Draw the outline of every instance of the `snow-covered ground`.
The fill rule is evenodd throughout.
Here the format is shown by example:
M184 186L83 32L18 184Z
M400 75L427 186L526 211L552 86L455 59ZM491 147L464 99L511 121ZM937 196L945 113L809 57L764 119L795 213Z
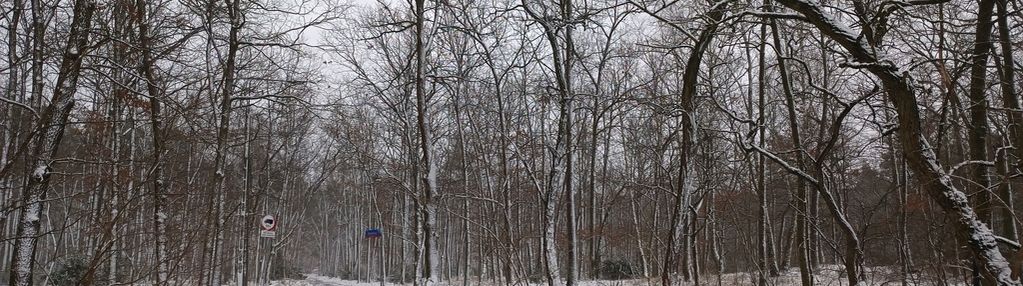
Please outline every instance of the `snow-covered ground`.
M381 282L362 282L315 275L307 275L306 279L302 280L294 280L276 281L271 285L276 286L332 286L336 285L351 286L378 286ZM649 285L643 280L624 280L620 281L585 281L578 284L581 286L620 286L643 285ZM454 281L445 283L440 285L460 286L463 285L461 281ZM547 284L518 284L524 286L532 286L545 285ZM394 283L386 283L390 286L401 285ZM480 285L474 281L469 285ZM483 285L493 286L485 281Z
M302 280L293 280L275 281L270 285L275 286L324 286L335 285L358 286L371 286L380 285L380 282L361 282L349 280L345 280L329 277L310 274L306 276L306 279Z
M271 285L278 286L330 286L334 285L355 286L378 286L380 282L362 282L322 276L313 274L308 274L305 280L294 280L276 281ZM722 286L736 286L755 285L755 276L748 273L732 273L723 275L719 279L718 275L702 275L699 285ZM825 286L840 286L847 285L847 281L842 275L842 267L837 265L822 265L816 272L815 279L816 285ZM865 283L860 285L902 285L899 275L888 268L880 267L878 268L869 268ZM579 286L648 286L661 285L656 277L649 279L582 281ZM800 285L799 271L795 269L789 269L776 278L772 278L771 285L781 286ZM460 281L453 281L440 285L460 286L464 284ZM913 285L932 285L919 280L915 283L909 283ZM518 286L539 286L547 284L514 284ZM495 284L484 281L483 286L497 286L502 284ZM693 283L686 283L682 286L697 285ZM482 285L472 281L471 285ZM395 283L388 283L385 285L400 285Z

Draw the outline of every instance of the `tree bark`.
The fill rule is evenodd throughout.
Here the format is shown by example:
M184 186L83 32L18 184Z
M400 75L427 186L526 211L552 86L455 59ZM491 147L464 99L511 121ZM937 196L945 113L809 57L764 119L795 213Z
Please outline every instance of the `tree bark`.
M987 143L988 131L988 101L986 93L987 64L992 45L991 38L991 33L993 25L992 18L995 0L979 0L979 6L974 43L971 59L969 94L969 108L970 120L968 129L969 159L976 161L988 161ZM970 180L974 181L967 184L967 190L971 193L978 194L979 198L976 203L977 213L982 223L989 224L993 223L993 213L991 205L992 196L988 167L982 164L974 164L971 169Z
M144 76L149 99L151 132L153 148L152 155L152 186L151 193L153 209L153 234L155 243L153 251L156 270L153 276L155 285L161 286L168 284L169 267L166 252L167 245L166 228L167 215L164 211L166 196L164 189L164 164L162 156L165 151L165 144L163 136L163 121L160 102L162 95L155 72L156 61L151 28L150 29L146 2L141 0L136 2L137 16L139 23L139 32L140 46L143 56L140 74Z
M415 0L415 56L416 60L415 73L415 87L417 114L417 123L425 175L422 179L424 184L423 193L420 199L421 205L424 248L424 267L422 275L424 279L424 285L434 282L439 282L439 262L436 227L437 213L433 200L438 190L437 181L437 170L430 124L430 117L427 96L425 86L426 52L424 37L426 33L424 25L425 19L425 0Z
M718 6L708 13L709 22L700 33L694 46L687 60L683 75L682 90L680 98L680 104L683 114L679 165L678 186L672 207L671 221L669 227L667 246L662 267L661 280L662 285L672 285L672 276L677 269L677 260L682 234L685 222L684 214L689 203L689 195L693 188L693 180L691 171L692 155L692 150L696 143L695 131L697 126L696 121L695 99L700 68L703 56L711 43L724 14L724 7Z
M222 69L223 84L219 101L219 116L214 163L215 201L215 233L210 268L210 283L216 285L221 284L221 263L225 233L226 219L225 215L226 193L226 158L229 145L231 118L233 106L234 89L237 69L236 64L238 51L240 46L239 33L242 28L243 23L240 5L240 0L227 0L227 8L230 27L228 31L227 54L226 60Z
M1019 96L1016 92L1016 82L1014 54L1008 21L1007 0L997 0L997 19L1000 51L1002 56L1001 71L999 75L1002 100L1008 121L1007 125L1008 141L1015 147L1011 149L1012 155L1004 154L1006 163L1001 165L1006 169L1003 175L1008 176L1015 175L1023 163L1023 128L1023 112L1020 108L1020 101ZM1000 208L1002 212L1002 235L1012 240L1017 240L1018 234L1014 218L1012 184L1012 179L1005 179L1006 186L1002 188L1001 197L1005 204Z
M52 172L52 161L56 155L71 111L75 103L74 99L83 58L87 52L91 22L96 3L90 0L76 0L67 44L63 52L59 72L50 102L43 112L34 127L34 135L26 139L31 141L30 166L21 200L21 214L19 218L15 240L15 253L12 258L10 280L11 285L21 286L33 284L33 270L35 262L36 245L40 235L40 219L42 215ZM42 38L45 28L42 16L42 0L34 0L32 5L36 47L33 52L33 94L37 97L42 97Z
M958 233L964 237L966 242L981 263L983 275L999 285L1020 285L1018 281L1011 280L1007 261L999 251L995 236L987 225L983 223L970 205L965 194L952 185L951 179L941 166L923 133L918 105L915 93L904 73L893 64L878 57L843 25L833 21L820 7L803 0L777 0L783 5L803 15L806 20L849 52L856 62L865 64L864 68L880 80L888 98L895 106L899 125L897 133L909 167L915 172L922 188L950 215L954 217L953 221Z

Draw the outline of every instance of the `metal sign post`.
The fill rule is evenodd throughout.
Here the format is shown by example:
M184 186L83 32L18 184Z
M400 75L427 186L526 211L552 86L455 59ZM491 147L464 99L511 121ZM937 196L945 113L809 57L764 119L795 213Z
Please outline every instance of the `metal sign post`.
M367 228L364 234L364 238L371 240L368 245L372 246L374 240L375 240L379 251L379 258L378 256L379 265L380 285L384 286L386 282L386 272L383 245L383 241L379 238L382 238L382 231L378 228Z
M259 240L260 245L266 245L262 247L266 253L261 260L259 264L260 271L258 280L261 280L261 285L269 285L270 275L269 275L273 249L272 239L276 238L276 229L278 222L273 215L265 215L260 221L260 238L267 238Z

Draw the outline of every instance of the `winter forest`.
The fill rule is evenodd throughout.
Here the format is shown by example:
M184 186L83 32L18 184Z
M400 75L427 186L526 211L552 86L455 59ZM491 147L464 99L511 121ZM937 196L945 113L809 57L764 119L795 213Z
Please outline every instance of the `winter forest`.
M76 0L4 0L0 2L0 55L0 285L292 285L317 276L324 285L587 285L1021 285L1023 204L1023 107L1023 2L1016 0Z

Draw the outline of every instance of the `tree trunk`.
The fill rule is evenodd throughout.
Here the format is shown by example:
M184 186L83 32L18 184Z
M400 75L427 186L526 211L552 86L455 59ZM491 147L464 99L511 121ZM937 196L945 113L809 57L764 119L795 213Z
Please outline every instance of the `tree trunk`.
M661 278L662 285L672 285L672 275L678 268L675 260L678 256L678 250L685 222L684 213L686 212L685 207L689 205L689 195L693 188L693 180L691 171L692 149L696 144L696 112L694 102L697 90L697 85L702 58L712 41L724 12L720 6L709 12L710 23L701 31L686 63L686 67L683 73L682 91L680 101L683 114L679 166L678 184L672 208L671 222L669 228L667 246L663 263Z
M797 226L799 239L797 257L802 285L806 286L815 284L811 267L812 263L812 252L809 222L810 207L808 187L805 178L797 177L797 205L799 209L797 213ZM773 19L765 19L770 27L776 56L779 66L787 113L788 117L789 133L795 155L796 166L800 169L806 169L805 156L806 152L802 145L800 130L795 111L795 103L782 53L778 29ZM767 65L764 61L765 54L763 44L760 53L761 67ZM764 8L770 11L770 4L768 0ZM761 245L762 251L766 252L766 245ZM761 79L760 83L765 84L765 80ZM761 31L766 34L766 28Z
M1007 0L997 0L997 11L999 42L1002 58L1000 78L1001 95L1008 121L1007 125L1008 140L1012 146L1018 146L1023 143L1023 113L1020 109L1019 97L1016 93L1016 80L1012 42L1008 21ZM1000 196L1005 205L1001 207L1002 213L1002 235L1012 240L1017 240L1018 234L1014 218L1012 184L1012 179L1006 179ZM1002 167L1007 169L1003 175L1008 177L1014 175L1015 170L1019 170L1023 159L1023 148L1017 147L1011 149L1012 154L1003 155L1006 159Z
M909 167L915 172L922 188L951 216L958 233L963 236L975 255L980 260L984 276L1000 285L1020 285L1018 281L1011 280L1007 261L999 251L996 239L990 228L982 221L970 206L965 194L952 185L950 176L945 173L927 139L923 136L919 109L914 91L901 71L889 62L880 60L874 53L853 35L848 33L849 29L843 25L835 22L818 6L801 0L778 0L783 5L801 14L819 30L847 50L857 62L870 64L863 67L877 77L881 82L889 99L895 105L899 126L897 133Z
M433 138L431 132L428 103L425 85L426 57L426 50L424 39L426 33L424 25L425 19L425 0L416 0L415 11L415 49L416 65L415 86L417 113L417 122L425 176L422 180L424 184L423 193L420 199L421 204L424 251L424 271L421 275L424 279L424 285L434 282L439 282L439 262L436 227L437 214L436 207L432 201L438 189L437 182L437 170L433 148Z
M988 129L987 119L988 115L988 102L986 92L987 64L992 45L991 34L993 23L991 19L993 12L995 0L979 0L979 8L973 49L971 59L971 66L969 92L969 108L970 120L968 128L969 159L975 161L988 161L987 143ZM990 189L990 179L988 175L988 167L984 164L974 164L971 169L970 182L966 184L968 192L979 195L976 206L978 216L981 222L989 225L993 222L993 213L991 205L992 193ZM995 281L985 281L991 284Z
M225 211L226 197L226 158L229 145L230 130L236 72L236 60L240 44L239 32L242 28L243 22L240 7L240 0L228 0L228 15L230 26L228 33L228 54L222 71L223 81L222 92L219 102L219 117L216 142L214 164L215 199L213 203L215 207L214 218L216 226L210 261L210 283L218 286L221 282L221 260L225 235L226 215Z
M140 49L143 54L141 69L140 73L144 75L150 106L150 121L153 147L152 160L152 179L153 233L155 243L153 251L156 270L153 276L155 286L167 285L169 272L166 250L167 246L166 227L167 216L164 212L166 197L164 189L164 164L162 156L165 151L165 144L163 136L163 121L160 102L162 95L155 72L156 60L153 56L155 52L153 45L146 2L141 0L136 3L136 10L139 26Z
M74 96L76 89L83 58L87 52L91 22L96 3L89 0L76 0L68 40L62 56L60 69L50 103L41 114L35 126L34 136L30 137L32 149L28 158L32 159L21 200L21 211L17 227L17 233L11 265L10 283L17 286L32 285L36 246L40 233L40 222L49 186L49 180L53 170L51 164L57 153L71 111L75 103ZM42 12L42 0L33 0L33 20L36 47L33 52L33 95L41 98L43 85L42 66L42 38L45 27Z

